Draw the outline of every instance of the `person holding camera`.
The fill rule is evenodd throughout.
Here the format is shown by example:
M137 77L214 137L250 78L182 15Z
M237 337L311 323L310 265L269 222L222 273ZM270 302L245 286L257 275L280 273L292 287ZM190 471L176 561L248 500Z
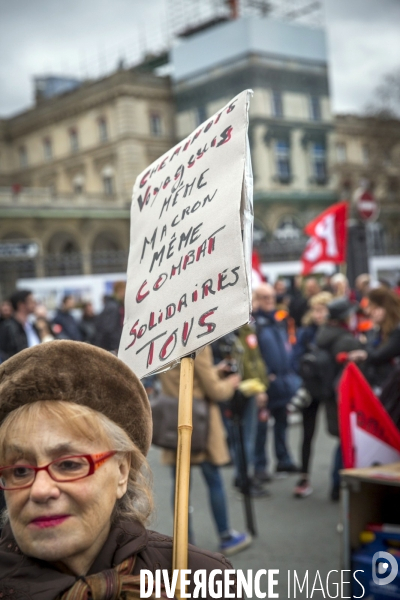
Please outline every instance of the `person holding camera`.
M258 415L260 411L266 412L268 380L267 370L259 349L254 321L243 326L237 330L216 340L212 345L214 360L217 368L224 371L228 374L232 372L240 373L242 380L238 390L233 398L225 402L220 403L222 417L227 433L229 449L235 468L234 486L253 497L265 497L270 494L263 486L266 481L261 481L250 474L254 464L254 451L257 432ZM237 433L238 424L242 433Z

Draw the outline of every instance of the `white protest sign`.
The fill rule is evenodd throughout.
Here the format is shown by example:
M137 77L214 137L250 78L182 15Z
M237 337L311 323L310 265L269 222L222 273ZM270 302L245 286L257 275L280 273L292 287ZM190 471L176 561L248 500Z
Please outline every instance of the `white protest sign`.
M240 94L187 137L139 175L134 185L131 212L131 240L127 276L128 280L125 304L125 320L118 355L140 378L161 369L248 322L251 306L249 293L250 261L252 242L252 178L249 147L247 138L249 101L252 92L248 90Z

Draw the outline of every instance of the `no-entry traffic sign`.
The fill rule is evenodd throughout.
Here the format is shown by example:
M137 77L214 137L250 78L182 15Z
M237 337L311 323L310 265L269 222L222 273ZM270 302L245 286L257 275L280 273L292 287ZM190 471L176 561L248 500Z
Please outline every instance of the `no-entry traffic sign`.
M379 212L379 206L377 201L375 197L371 192L364 189L358 189L355 194L355 203L358 214L361 219L365 221L373 221L377 219Z

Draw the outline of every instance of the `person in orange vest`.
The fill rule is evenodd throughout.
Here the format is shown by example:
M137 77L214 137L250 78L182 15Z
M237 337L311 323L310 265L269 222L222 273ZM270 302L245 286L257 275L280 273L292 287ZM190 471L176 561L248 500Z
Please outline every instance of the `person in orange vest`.
M283 279L279 279L275 282L274 287L276 294L276 308L275 319L279 322L283 322L286 326L290 344L293 346L296 342L296 327L294 318L289 314L290 297L287 291L287 287L285 282Z

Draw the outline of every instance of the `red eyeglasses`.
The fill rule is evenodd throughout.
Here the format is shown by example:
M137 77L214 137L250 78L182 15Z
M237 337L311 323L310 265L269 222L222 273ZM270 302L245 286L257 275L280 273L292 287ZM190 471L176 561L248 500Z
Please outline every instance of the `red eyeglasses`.
M79 455L69 456L54 460L45 466L40 467L36 467L29 465L17 464L0 468L0 488L7 491L27 488L32 486L35 480L38 471L45 470L52 479L57 482L70 482L85 478L94 474L96 470L110 458L115 455L118 451L109 451L107 452L91 455Z

